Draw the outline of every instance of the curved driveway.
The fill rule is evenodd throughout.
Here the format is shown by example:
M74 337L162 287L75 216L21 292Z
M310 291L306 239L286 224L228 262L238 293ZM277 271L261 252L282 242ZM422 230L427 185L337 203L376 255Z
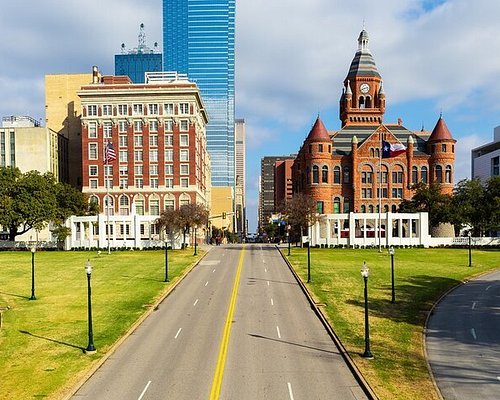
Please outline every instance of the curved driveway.
M476 399L487 400L500 399L500 270L469 282L455 289L438 304L429 320L426 335L426 341L428 357L434 377L443 397L447 400L452 399L460 399L467 400Z

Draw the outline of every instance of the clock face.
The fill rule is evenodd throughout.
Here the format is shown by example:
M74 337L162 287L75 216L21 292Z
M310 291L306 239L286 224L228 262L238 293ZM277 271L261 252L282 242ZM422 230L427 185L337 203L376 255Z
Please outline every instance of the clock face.
M365 83L364 83L360 85L360 91L363 93L369 93L367 92L371 89L370 88L369 84Z

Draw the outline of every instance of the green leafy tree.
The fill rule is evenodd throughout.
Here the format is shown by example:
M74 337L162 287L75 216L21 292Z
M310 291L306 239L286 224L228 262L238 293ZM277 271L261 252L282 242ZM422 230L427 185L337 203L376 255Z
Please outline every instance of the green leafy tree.
M435 183L428 185L422 182L420 182L412 186L412 188L415 192L411 199L402 201L399 206L399 211L412 213L419 212L428 212L429 216L429 224L433 227L437 227L439 224L444 223L452 222L452 217L451 213L452 205L452 197L442 193L438 184Z
M491 178L487 181L485 193L485 202L487 205L488 220L486 226L487 229L493 231L500 231L500 176L496 176Z
M60 224L71 215L81 215L89 211L89 207L82 193L66 184L58 183L50 172L42 174L37 171L30 171L22 174L18 168L4 167L0 169L0 224L9 231L9 240L14 241L16 236L23 234L32 229L41 230L51 221Z

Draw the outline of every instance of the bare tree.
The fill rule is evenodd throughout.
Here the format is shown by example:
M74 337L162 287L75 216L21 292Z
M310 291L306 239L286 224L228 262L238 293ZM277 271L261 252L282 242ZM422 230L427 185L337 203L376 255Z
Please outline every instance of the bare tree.
M291 199L287 200L282 209L282 213L286 221L293 227L298 227L302 238L304 235L304 229L315 224L318 219L317 210L317 204L315 200L309 196L302 193L298 193L293 195ZM302 239L301 241L301 247L302 245Z

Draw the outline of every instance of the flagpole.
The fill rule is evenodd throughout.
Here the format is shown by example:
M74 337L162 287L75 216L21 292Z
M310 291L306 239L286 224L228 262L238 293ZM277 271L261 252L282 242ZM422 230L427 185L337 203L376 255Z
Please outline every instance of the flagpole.
M109 214L109 187L107 179L108 175L108 173L107 175L108 170L107 166L109 165L108 160L107 152L106 148L106 144L104 144L105 169L105 175L104 173L105 178L106 194L106 200L105 205L106 205L107 227L107 244L108 256L110 253L110 233Z
M381 144L379 152L379 187L378 194L379 210L378 215L379 213L378 224L378 228L379 248L379 252L382 252L381 243L381 203L382 189L381 185L382 181L382 173L381 164L383 151L382 134L380 131L380 144Z

